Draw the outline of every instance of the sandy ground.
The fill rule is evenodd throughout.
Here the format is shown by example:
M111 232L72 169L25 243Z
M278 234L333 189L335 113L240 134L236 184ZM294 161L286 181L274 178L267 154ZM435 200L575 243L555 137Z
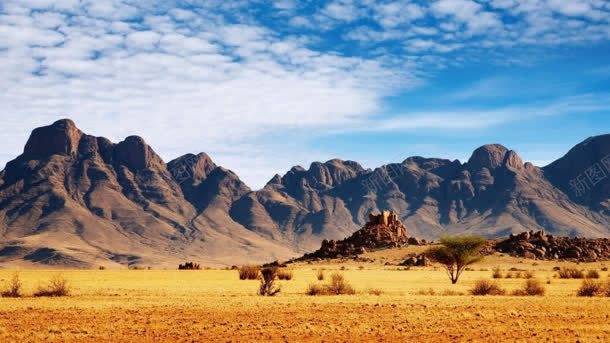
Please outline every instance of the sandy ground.
M311 265L303 264L293 266L294 280L280 282L283 291L276 297L266 298L256 295L258 281L239 281L236 271L217 270L185 271L168 270L20 271L26 297L18 299L0 298L0 342L85 342L89 341L140 342L166 341L177 342L247 342L251 341L304 342L395 342L399 341L444 342L478 341L483 342L529 341L574 342L610 342L610 298L579 298L575 294L582 281L556 279L552 267L561 263L528 261L496 256L466 272L457 286L451 285L441 269L432 267L403 270L380 263ZM506 273L511 268L533 271L537 279L545 285L547 293L542 297L475 297L467 294L474 282L482 278L490 279L493 266L500 266ZM325 275L340 271L359 293L352 296L308 296L304 294L309 284L318 282L315 275L319 269L325 269ZM71 283L72 295L64 298L34 298L29 296L39 284L59 272ZM497 280L500 285L510 291L520 287L526 280L513 278ZM604 263L573 265L584 270L594 269L600 271ZM14 271L0 270L0 280L3 284ZM601 271L601 281L609 281L608 272ZM381 290L381 295L368 294L371 288ZM435 295L427 295L431 289Z

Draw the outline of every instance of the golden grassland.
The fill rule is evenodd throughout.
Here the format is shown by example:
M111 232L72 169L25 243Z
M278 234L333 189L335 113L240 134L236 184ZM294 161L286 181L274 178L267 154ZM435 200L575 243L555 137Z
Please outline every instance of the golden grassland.
M137 342L169 341L176 342L237 342L250 341L297 342L310 341L339 342L378 341L399 342L420 341L424 342L465 341L498 342L513 341L610 342L610 298L576 298L576 292L583 280L565 280L554 277L553 266L564 266L599 270L610 263L580 264L523 260L507 257L493 256L464 273L458 285L451 285L441 267L412 268L408 270L394 266L385 266L384 261L393 257L372 254L375 263L355 263L299 264L290 266L294 273L293 281L279 281L282 292L274 297L257 296L258 281L240 281L236 270L179 271L175 270L28 270L20 271L26 298L0 298L0 342L86 342L90 341ZM506 272L511 268L533 271L547 289L544 297L517 297L513 296L475 297L467 294L475 281L482 278L491 279L492 268L498 266ZM340 271L359 293L352 296L308 296L304 294L310 282L315 284L317 271L323 268L328 279L333 271ZM62 298L30 298L38 285L59 272L71 283L71 296ZM512 278L497 280L509 292L522 286L525 280ZM2 283L11 278L13 271L0 269L0 279ZM608 272L601 271L601 280L609 281ZM382 295L369 294L370 289L382 290Z

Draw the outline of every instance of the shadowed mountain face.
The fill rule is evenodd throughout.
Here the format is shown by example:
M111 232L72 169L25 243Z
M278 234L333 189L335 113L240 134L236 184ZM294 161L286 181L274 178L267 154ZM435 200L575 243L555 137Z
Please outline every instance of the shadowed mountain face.
M554 235L599 237L610 235L610 136L593 137L578 145L562 158L545 168L539 168L522 161L518 154L500 145L487 145L475 150L468 162L417 157L365 171L357 162L336 160L312 163L309 169L294 167L283 176L275 175L262 190L252 191L231 171L217 165L205 153L185 155L166 164L141 137L129 137L117 145L104 138L85 135L69 120L61 120L52 125L34 130L21 156L10 162L0 176L0 265L62 265L78 267L119 264L132 264L176 267L179 262L194 260L209 264L234 264L284 259L315 250L323 239L336 240L347 237L364 225L371 211L391 210L398 214L412 236L433 240L443 234L479 234L490 237L506 236L510 233L543 229Z

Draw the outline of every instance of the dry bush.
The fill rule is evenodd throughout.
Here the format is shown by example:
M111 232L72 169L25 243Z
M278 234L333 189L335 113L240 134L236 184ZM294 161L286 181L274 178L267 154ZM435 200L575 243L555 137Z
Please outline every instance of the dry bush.
M513 278L513 274L509 272L508 272L505 277L507 279L509 279Z
M604 266L601 268L601 271L607 272L609 269L608 267Z
M581 279L585 278L585 277L584 273L580 270L572 268L563 268L557 273L559 274L559 278L564 279Z
M471 294L476 296L489 295L503 295L507 292L499 286L495 281L492 281L483 279L475 282L474 287L470 290Z
M330 284L328 285L328 289L331 294L342 295L344 294L351 295L355 294L355 290L353 288L345 279L343 275L339 273L333 273L331 276Z
M513 295L518 296L543 296L545 293L545 288L538 280L534 279L527 279L525 285L522 289L518 289L513 292Z
M330 282L324 285L310 284L306 292L309 295L353 295L356 293L353 287L347 282L342 274L338 273L332 273Z
M70 288L68 283L66 279L61 275L59 274L52 277L46 285L39 286L37 290L34 294L35 297L57 297L68 296L70 292Z
M247 265L245 265L238 269L240 281L241 280L257 280L259 277L261 269L259 266Z
M320 295L324 295L324 290L325 292L324 286L322 285L312 283L310 284L309 284L306 294L312 296Z
M522 273L520 272L516 272L515 274L515 278L518 279L522 278Z
M317 278L319 281L323 281L325 277L324 270L318 270L317 274Z
M22 284L19 277L19 274L15 272L12 276L11 280L7 282L6 287L2 291L0 295L3 297L6 297L17 298L22 296L21 292Z
M591 297L601 295L604 291L604 285L600 282L589 279L585 279L580 287L577 292L577 296L586 297Z
M502 278L502 274L500 269L499 267L495 267L494 269L493 267L493 272L492 277L495 279L500 279Z
M365 267L361 265L357 268L360 270L364 270L365 268Z
M277 276L279 280L292 280L293 278L293 271L291 270L285 269L281 269L277 271Z
M258 294L262 296L274 296L280 292L280 287L275 285L275 281L278 276L278 267L271 267L269 268L265 268L260 271L261 276L260 279L261 283L260 285Z
M600 277L600 275L598 271L596 270L591 270L587 272L586 278L591 279L599 279Z
M384 292L380 289L376 288L371 288L367 290L368 294L377 296L381 296Z
M526 272L524 272L523 277L526 279L530 279L534 278L534 272L528 271Z

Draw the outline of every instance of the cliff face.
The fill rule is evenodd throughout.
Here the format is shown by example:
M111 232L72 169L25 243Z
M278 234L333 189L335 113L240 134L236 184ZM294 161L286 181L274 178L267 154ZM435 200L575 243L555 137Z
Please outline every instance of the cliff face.
M8 163L0 175L0 265L51 265L84 266L123 264L175 265L188 259L208 264L234 264L284 259L315 250L323 240L342 240L367 224L369 213L387 209L393 211L414 237L434 239L443 234L478 234L490 237L499 237L530 230L544 230L549 234L559 236L603 237L610 235L610 135L590 138L575 147L564 157L542 169L523 162L517 153L497 144L477 148L466 163L441 159L414 157L368 171L354 161L333 160L323 163L315 162L307 169L297 166L282 176L275 175L262 190L252 191L231 171L215 164L207 154L187 154L166 164L142 138L133 136L118 143L85 134L70 120L61 120L51 125L33 130L22 155Z

